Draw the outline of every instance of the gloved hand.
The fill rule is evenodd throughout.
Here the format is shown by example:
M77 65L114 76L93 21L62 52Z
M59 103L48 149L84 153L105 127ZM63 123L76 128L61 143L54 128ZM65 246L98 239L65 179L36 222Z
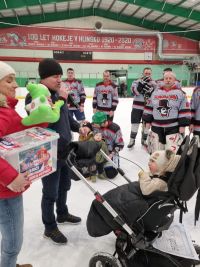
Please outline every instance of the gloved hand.
M149 83L151 80L152 79L148 76L144 76L142 79L144 82Z
M137 89L139 93L142 93L143 91L144 84L142 80L138 82L138 84Z
M150 83L151 78L149 76L145 76L139 81L138 86L137 88L138 92L143 94L143 88L147 86L149 86L148 83L149 81Z
M143 86L143 90L142 94L143 94L145 98L150 98L152 93L153 93L153 89L154 91L153 87L149 86L151 85L145 84L144 88Z

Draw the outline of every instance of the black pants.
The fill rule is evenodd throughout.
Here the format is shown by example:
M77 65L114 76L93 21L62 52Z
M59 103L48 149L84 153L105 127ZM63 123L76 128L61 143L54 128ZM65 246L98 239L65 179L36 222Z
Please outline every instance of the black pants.
M160 127L152 126L151 130L156 133L157 133L159 138L159 142L163 144L166 144L166 137L167 135L179 133L179 126L171 127Z
M56 220L54 212L54 206L56 203L56 209L57 215L61 215L68 214L68 209L66 204L67 198L67 191L70 189L71 185L71 180L68 174L69 169L65 162L62 160L58 160L57 165L57 171L43 178L42 181L43 186L42 193L42 200L41 204L42 212L42 220L45 226L46 231L47 230L52 230L56 228L57 226Z
M144 110L138 109L133 108L131 112L131 121L132 125L134 123L140 123L142 119L143 111Z

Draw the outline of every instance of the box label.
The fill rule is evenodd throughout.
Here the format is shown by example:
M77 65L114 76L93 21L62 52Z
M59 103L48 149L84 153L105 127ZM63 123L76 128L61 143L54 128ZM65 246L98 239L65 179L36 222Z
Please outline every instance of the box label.
M27 135L37 139L41 140L48 139L46 138L51 137L51 133L50 133L44 129L43 128L39 128L35 127L36 128L32 128L31 131L27 131Z
M14 148L18 148L22 146L21 144L13 140L12 138L8 137L3 137L5 138L1 138L0 141L0 149L8 151L6 150L12 150Z
M52 145L50 141L39 146L25 150L19 153L19 163L20 173L28 172L28 180L34 180L40 178L49 174L53 172L52 163L53 158L52 157Z

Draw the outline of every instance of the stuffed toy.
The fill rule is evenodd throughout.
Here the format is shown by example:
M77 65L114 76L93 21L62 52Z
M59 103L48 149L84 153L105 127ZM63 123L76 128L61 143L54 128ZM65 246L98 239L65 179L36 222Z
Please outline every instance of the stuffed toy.
M64 101L62 100L58 100L55 104L51 105L50 104L48 100L49 96L50 98L50 93L47 87L41 84L28 83L27 88L28 92L29 91L30 95L32 98L32 100L30 104L26 105L25 109L29 115L26 117L22 119L22 124L26 126L28 126L43 123L53 123L59 120L60 116L60 108L64 105Z

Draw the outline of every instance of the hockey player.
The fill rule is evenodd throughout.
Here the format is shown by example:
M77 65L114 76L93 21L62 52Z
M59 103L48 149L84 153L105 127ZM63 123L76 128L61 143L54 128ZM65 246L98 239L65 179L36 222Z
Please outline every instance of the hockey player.
M131 148L135 145L135 141L138 131L139 126L142 118L142 116L147 99L149 98L156 87L156 82L151 78L152 72L151 68L144 68L143 73L141 78L133 82L131 88L134 98L132 107L131 118L131 129L129 145L126 147ZM148 129L146 129L143 124L141 144L142 143L144 146L146 141L148 133Z
M164 69L163 72L163 78L156 80L157 86L160 87L164 85L164 74L168 72L173 72L172 68L168 67ZM176 78L175 83L177 88L181 88L181 84L179 79L178 81Z
M65 86L69 91L68 100L68 105L69 113L73 116L74 115L77 120L77 121L81 122L81 121L85 120L84 107L86 96L84 88L82 81L75 78L74 68L68 68L67 71L67 79L63 81Z
M152 153L156 150L168 149L169 148L175 151L178 149L178 145L180 144L185 131L185 127L189 125L191 116L190 105L187 99L185 92L178 88L175 82L177 78L173 72L166 72L164 75L164 84L156 89L153 93L146 106L143 115L143 119L146 124L147 128L149 128L151 123L151 137L149 141L149 153Z
M93 113L95 113L98 111L105 112L107 115L109 120L113 120L114 115L114 111L116 110L118 103L118 94L117 85L111 81L110 76L110 72L106 70L103 74L103 81L97 84L96 85L93 96L93 104L92 102L93 108Z

